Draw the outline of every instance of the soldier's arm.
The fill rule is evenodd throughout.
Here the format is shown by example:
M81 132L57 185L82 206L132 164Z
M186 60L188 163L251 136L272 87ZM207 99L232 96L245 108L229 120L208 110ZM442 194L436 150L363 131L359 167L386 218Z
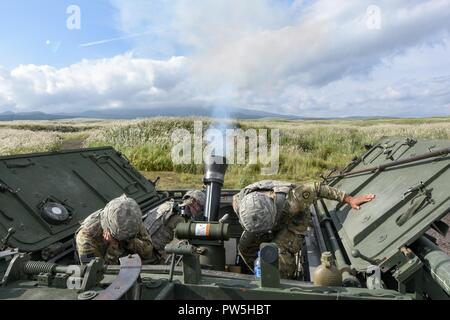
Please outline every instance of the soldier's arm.
M375 199L375 195L371 194L362 195L354 197L350 196L345 192L339 189L318 183L315 183L315 188L317 191L317 196L320 198L324 198L348 204L354 209L359 210L361 205L367 202L369 202Z
M346 196L346 192L328 186L322 185L319 183L305 183L307 184L302 184L298 186L294 189L294 193L295 197L299 202L308 207L314 203L319 199L322 198L343 202Z
M309 183L298 186L294 191L296 198L305 203L305 205L309 205L313 204L316 200L322 198L337 201L341 203L346 203L350 205L353 209L359 209L361 204L371 201L375 198L375 195L371 194L354 197L350 196L346 192L339 189L322 184L318 182L313 183Z
M129 241L128 243L127 250L136 253L140 255L142 259L146 260L151 258L153 253L153 247L150 236L147 231L143 224L140 228L140 229L135 239Z
M344 202L345 198L348 196L345 191L343 191L339 189L325 185L321 183L317 182L313 184L318 198L323 198L340 202Z

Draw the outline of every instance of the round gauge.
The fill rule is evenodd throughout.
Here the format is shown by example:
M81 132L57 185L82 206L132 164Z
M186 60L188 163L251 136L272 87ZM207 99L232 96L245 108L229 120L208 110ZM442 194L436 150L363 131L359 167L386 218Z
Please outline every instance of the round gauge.
M52 224L60 224L65 222L70 218L70 214L66 208L62 205L58 203L51 202L47 202L42 208L42 214L44 219L48 222Z

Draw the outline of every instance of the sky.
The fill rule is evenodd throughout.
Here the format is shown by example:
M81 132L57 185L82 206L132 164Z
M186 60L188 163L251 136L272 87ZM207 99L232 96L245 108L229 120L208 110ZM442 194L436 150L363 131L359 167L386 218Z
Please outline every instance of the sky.
M213 109L234 107L311 117L383 116L417 117L450 115L450 0L341 0L108 0L0 0L0 111L64 113L111 108L160 108L202 106Z

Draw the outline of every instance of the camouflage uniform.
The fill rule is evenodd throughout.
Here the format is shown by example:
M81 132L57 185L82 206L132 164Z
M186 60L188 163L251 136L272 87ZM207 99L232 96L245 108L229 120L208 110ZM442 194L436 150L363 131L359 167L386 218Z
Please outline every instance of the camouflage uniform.
M174 209L176 205L173 199L162 204L156 208L149 211L148 216L144 221L145 228L150 236L154 249L158 252L160 263L163 264L167 258L167 256L164 250L165 246L174 240L174 231L178 223L187 221Z
M174 240L174 232L176 227L179 223L186 222L188 217L183 217L180 213L174 200L170 200L149 211L148 216L144 222L145 227L148 231L155 250L157 251L160 258L160 263L164 264L167 258L167 254L165 252L165 246ZM192 199L197 200L202 207L204 207L205 201L205 195L203 191L197 190L193 190L188 192L187 192L183 198L183 203L178 207L183 207L192 203ZM194 220L196 217L189 217Z
M106 205L105 208L95 212L85 219L82 223L76 234L76 242L77 252L81 263L86 264L92 259L96 257L103 258L106 264L119 264L119 258L129 254L139 254L142 259L147 263L151 263L155 261L152 244L149 235L142 222L142 214L138 205L134 200L124 195L113 200ZM118 243L110 244L103 237L104 230L107 230Z
M272 181L262 181L248 186L233 198L233 207L239 218L245 230L239 242L239 250L240 254L249 267L252 267L261 243L270 241L278 245L280 273L283 278L293 278L296 271L296 255L301 249L303 238L310 224L311 218L309 207L320 198L324 198L341 202L345 199L346 193L337 189L317 183L311 183L299 185L295 185L288 182Z

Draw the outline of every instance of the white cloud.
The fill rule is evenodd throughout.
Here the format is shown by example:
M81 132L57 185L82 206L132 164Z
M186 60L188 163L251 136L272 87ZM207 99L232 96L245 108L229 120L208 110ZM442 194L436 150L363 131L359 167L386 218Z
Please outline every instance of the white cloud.
M40 110L56 112L63 112L80 111L88 109L131 106L142 107L157 101L166 101L167 92L172 90L182 73L184 58L180 57L175 57L165 61L133 58L129 53L109 59L93 60L84 60L68 67L59 69L49 66L22 65L3 75L7 90L0 88L0 97L7 98L15 102L15 110Z
M10 71L0 70L0 108L13 105L18 110L68 111L101 107L145 107L175 105L179 106L205 103L220 106L229 105L254 109L294 113L306 116L373 115L425 115L449 113L450 89L450 0L384 0L380 1L346 0L337 5L335 1L317 1L221 0L188 2L179 0L132 1L111 0L118 10L118 27L126 33L133 34L153 30L152 40L136 38L134 54L125 54L109 59L86 61L61 69L48 66L22 65ZM380 8L380 30L367 28L366 9L373 4ZM175 53L184 57L172 57Z

